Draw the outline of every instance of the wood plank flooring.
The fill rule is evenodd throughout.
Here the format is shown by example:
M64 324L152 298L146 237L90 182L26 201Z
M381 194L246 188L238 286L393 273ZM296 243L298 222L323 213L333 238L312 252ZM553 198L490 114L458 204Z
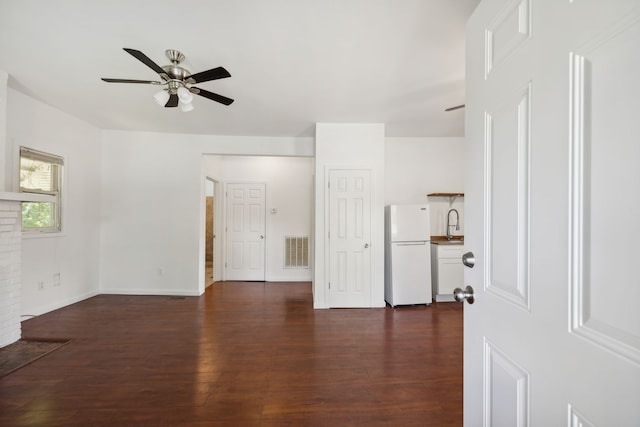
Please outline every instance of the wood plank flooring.
M313 310L310 283L216 282L200 297L123 296L101 295L22 323L24 336L72 339L68 345L0 380L0 426L424 426L452 427L462 425L462 304L448 303L402 308Z

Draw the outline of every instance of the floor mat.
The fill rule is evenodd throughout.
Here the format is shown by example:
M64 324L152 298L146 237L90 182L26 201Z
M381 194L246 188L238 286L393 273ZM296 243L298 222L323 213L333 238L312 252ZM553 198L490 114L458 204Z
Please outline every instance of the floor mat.
M28 338L23 338L7 346L0 348L0 377L4 376L20 368L25 366L46 355L58 349L67 344L71 340L63 339L50 339Z

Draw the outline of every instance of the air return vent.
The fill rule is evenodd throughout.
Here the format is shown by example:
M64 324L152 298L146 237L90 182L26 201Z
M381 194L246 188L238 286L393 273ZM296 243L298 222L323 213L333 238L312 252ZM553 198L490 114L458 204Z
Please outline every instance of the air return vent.
M309 236L285 236L285 252L284 256L285 260L284 265L285 268L309 268Z

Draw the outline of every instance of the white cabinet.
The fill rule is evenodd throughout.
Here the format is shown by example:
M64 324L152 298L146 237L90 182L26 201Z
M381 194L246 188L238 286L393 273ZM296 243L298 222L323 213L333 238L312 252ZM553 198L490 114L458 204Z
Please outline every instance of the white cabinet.
M431 244L431 261L432 287L433 299L437 302L450 301L454 301L453 294L454 289L459 287L464 288L463 284L464 278L463 266L461 258L463 253L463 245L459 244Z

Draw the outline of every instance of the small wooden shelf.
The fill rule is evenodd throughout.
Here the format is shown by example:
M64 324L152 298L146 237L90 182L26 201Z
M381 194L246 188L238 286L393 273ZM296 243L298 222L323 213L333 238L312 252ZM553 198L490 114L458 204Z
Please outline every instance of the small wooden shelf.
M464 197L464 193L431 193L426 196L433 197Z
M464 198L464 193L431 193L426 196L431 197L439 197L448 198L449 200L449 205L451 206L457 197L458 198Z

